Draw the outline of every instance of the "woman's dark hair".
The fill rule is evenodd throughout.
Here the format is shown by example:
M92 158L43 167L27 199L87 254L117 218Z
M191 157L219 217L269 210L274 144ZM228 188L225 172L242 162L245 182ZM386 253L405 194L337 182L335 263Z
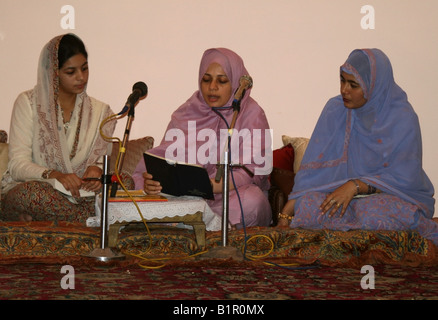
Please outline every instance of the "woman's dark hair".
M67 34L62 37L59 45L58 52L58 68L61 69L65 62L73 56L77 54L83 54L87 60L88 56L84 43L76 36L72 34Z

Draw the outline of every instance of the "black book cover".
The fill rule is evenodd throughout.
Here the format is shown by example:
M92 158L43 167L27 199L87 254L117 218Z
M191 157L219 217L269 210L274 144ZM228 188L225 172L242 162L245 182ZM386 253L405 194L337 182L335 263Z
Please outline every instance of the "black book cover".
M214 196L210 179L206 170L206 169L199 165L192 164L180 163L170 160L145 152L144 157L145 164L148 172L153 176L153 180L159 181L162 187L162 193L164 193L176 196L181 196L185 195L202 197L202 198L214 200Z

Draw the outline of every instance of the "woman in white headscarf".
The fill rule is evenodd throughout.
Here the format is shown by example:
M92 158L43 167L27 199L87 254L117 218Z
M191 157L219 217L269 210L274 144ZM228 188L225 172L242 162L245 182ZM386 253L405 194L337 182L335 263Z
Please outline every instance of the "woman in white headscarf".
M88 96L86 92L89 72L86 49L82 41L72 33L55 37L43 48L39 59L37 83L33 89L21 93L16 100L11 117L10 132L8 169L3 178L2 185L2 212L0 216L1 220L58 220L84 222L94 211L94 197L80 197L80 190L98 192L102 189L99 179L89 181L84 178L100 178L102 174L101 164L103 155L107 154L111 145L101 137L99 130L101 122L114 113L108 105ZM62 184L65 189L71 192L71 196L67 196L53 188L45 179L55 179ZM102 128L104 133L108 137L113 133L116 123L112 122Z

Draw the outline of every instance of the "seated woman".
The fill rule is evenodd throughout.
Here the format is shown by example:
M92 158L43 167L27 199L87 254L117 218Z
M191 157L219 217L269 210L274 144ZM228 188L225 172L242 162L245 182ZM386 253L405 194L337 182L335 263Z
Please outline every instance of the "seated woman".
M20 93L14 105L11 119L8 169L2 180L2 209L0 220L57 220L85 222L88 217L94 214L94 197L79 197L80 189L96 192L101 191L101 181L85 181L84 178L101 178L102 173L101 164L103 155L107 154L111 145L100 136L99 127L102 121L114 113L108 105L88 96L86 90L89 75L86 49L82 41L72 33L55 37L43 48L40 56L37 75L37 83L34 89ZM55 189L43 179L57 179L72 196L66 196ZM116 122L103 126L104 135L112 136Z
M172 115L171 120L167 127L166 134L159 146L148 151L162 157L166 157L166 150L176 143L170 135L177 130L185 137L184 153L182 158L186 162L199 164L206 168L210 178L215 196L215 200L207 200L208 205L218 215L222 214L222 179L216 183L217 164L222 156L222 150L224 146L221 139L221 132L227 134L233 118L233 94L239 86L240 78L248 73L241 58L236 53L224 48L217 48L204 51L199 71L199 89L182 105ZM238 139L237 134L246 131L252 137L251 141L247 141L248 136L239 139L237 146L232 144L231 151L232 163L242 163L251 171L255 173L254 178L247 174L243 168L232 167L232 176L229 180L229 223L235 227L252 226L267 226L271 223L272 214L266 192L269 188L268 175L272 167L272 150L270 150L270 141L265 142L264 134L269 130L268 121L262 108L249 96L252 89L248 88L241 102L241 107L235 123L232 139ZM152 176L146 172L145 161L141 160L133 174L133 178L137 189L144 189L147 194L159 194L162 188L159 181L154 181ZM248 147L251 155L259 154L268 158L269 170L263 170L264 164L251 158L249 162L245 157L248 153ZM203 136L208 130L209 136ZM254 150L260 146L260 150ZM214 152L216 157L212 159Z
M288 226L295 228L346 230L356 229L375 230L415 230L438 245L438 225L432 218L434 214L434 188L422 167L422 142L418 118L407 99L407 95L394 81L391 63L385 54L377 49L353 50L340 70L340 95L329 100L322 112L309 142L299 170L295 178L295 184L285 207L279 215L279 226Z

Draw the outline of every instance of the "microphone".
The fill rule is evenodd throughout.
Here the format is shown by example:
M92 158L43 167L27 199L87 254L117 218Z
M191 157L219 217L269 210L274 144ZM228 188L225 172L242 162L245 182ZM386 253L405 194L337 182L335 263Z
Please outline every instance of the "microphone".
M233 104L236 103L240 103L241 99L242 100L246 90L247 89L251 88L253 86L253 82L252 78L248 75L244 75L240 78L239 82L239 86L235 93Z
M128 118L122 143L121 147L119 151L119 160L117 168L119 172L122 172L123 163L125 157L127 144L129 139L130 132L134 118L134 108L136 104L140 98L144 98L147 94L148 90L146 84L143 82L138 82L133 85L133 91L128 98L126 103L122 111L117 115L122 115L129 111ZM117 185L118 181L117 177L113 176L111 180L112 186L111 193L111 197L115 197L117 189Z
M233 130L237 116L237 113L240 112L240 103L244 96L246 90L252 87L253 86L253 82L252 78L248 75L242 75L239 81L239 86L236 91L232 105L234 112L233 118L232 121L230 128L231 132Z
M133 91L128 98L126 103L124 107L121 112L118 113L118 115L121 115L128 111L132 106L133 108L140 98L143 98L147 96L148 90L147 86L143 81L142 83L141 81L134 84L132 89Z
M232 103L233 110L234 110L232 119L231 124L228 131L229 136L226 145L225 143L224 155L228 153L228 143L231 138L234 128L238 113L240 112L240 103L247 89L252 87L253 83L252 78L248 75L242 75L239 81L239 86L235 93L234 99ZM218 184L224 174L224 165L219 165L217 169L215 180ZM247 168L243 166L244 170L248 170Z

